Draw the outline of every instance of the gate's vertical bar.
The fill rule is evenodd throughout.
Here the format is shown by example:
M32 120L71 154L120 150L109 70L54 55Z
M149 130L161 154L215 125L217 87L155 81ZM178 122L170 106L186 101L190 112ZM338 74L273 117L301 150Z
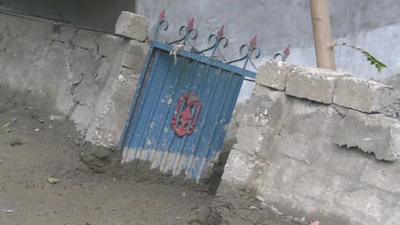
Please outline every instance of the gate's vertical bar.
M174 142L177 137L173 131L169 132L164 140L169 141L167 142L163 142L166 144L163 146L168 146L162 157L161 164L161 168L160 168L162 172L166 173L172 170L173 165L172 164L177 153L178 152L170 152L173 150ZM181 75L183 84L190 82L191 78L191 73L193 68L188 67L184 67L181 72L180 77ZM183 94L184 90L178 88L182 85L178 85L178 87L174 94L173 103L174 103L172 109L174 109L177 103L180 96L179 94ZM186 70L190 70L190 72L186 74ZM168 118L168 122L172 120L172 118ZM192 60L188 60L188 62L190 61ZM183 87L185 86L184 84Z
M191 136L186 139L184 145L180 146L180 157L176 163L175 164L174 172L173 174L177 175L181 174L182 170L186 169L187 164L190 158L190 154L185 149L189 150L190 148L190 140L194 139L196 133L199 128L196 128L195 132ZM193 88L191 88L191 92L197 93L199 98L201 102L203 102L204 96L201 96L203 92L207 85L203 85L208 78L207 79L208 74L203 74L202 72L203 68L206 68L207 73L208 71L208 66L201 64L200 69L194 76L196 78L194 81ZM203 76L205 75L206 77Z
M218 126L220 127L224 127L224 129L220 130L219 129L219 133L215 132L213 136L213 140L211 142L209 150L206 157L207 160L211 160L216 157L216 151L220 151L223 147L226 134L225 126L229 125L230 122L232 118L232 113L227 113L229 114L222 114L219 116L224 117L225 117L225 121L220 120ZM231 74L234 76L231 78L233 83L231 88L228 94L228 96L233 96L230 101L226 101L227 103L222 110L222 112L233 112L236 104L237 103L237 99L244 80L243 76L242 76L235 74ZM196 179L198 183L198 181L199 181L201 173ZM202 169L205 165L205 162L202 166Z
M237 79L236 84L233 90L233 94L234 98L232 99L237 99L239 95L240 91L241 88L244 81L243 76L237 75L233 78L236 79ZM233 112L237 102L237 100L233 100L231 101L230 101L227 107L226 112ZM224 139L226 134L226 132L224 132L218 135L224 135L220 138L217 138L215 139L219 141L215 143L217 146L221 146L218 148L222 148L224 143ZM232 113L228 113L227 116L225 123L228 125L230 123L233 116L233 114Z
M188 178L192 178L196 177L198 171L197 168L199 160L203 160L198 157L198 155L201 151L205 149L204 145L208 141L206 136L210 134L208 129L208 128L213 125L209 125L214 122L211 118L216 115L213 114L212 107L215 104L220 104L220 102L218 102L218 97L216 100L217 93L218 91L222 91L222 95L224 95L225 91L224 91L226 88L220 86L224 84L220 81L225 79L224 78L222 74L222 69L217 69L217 67L215 71L216 81L217 79L215 86L212 91L211 97L212 98L208 100L207 108L200 126L201 128L200 137L199 137L195 146L196 148L194 153L193 154L193 158L191 161L191 172L189 172ZM206 131L208 133L203 133Z
M186 176L186 178L190 178L190 169L192 164L195 159L196 151L199 143L202 137L203 132L204 128L204 124L206 123L208 114L210 110L209 109L213 99L212 99L217 88L220 77L215 78L214 80L212 75L215 75L215 70L210 69L207 74L208 79L207 80L209 79L212 83L211 88L208 89L208 92L204 91L204 96L200 97L204 100L202 101L207 100L205 105L203 106L203 110L201 118L200 124L198 127L199 130L196 135L197 135L195 139L193 139L193 145L189 147L190 157L187 164L185 172ZM206 83L203 83L205 90L206 88L207 83Z
M229 94L233 81L233 77L229 79L229 83L227 86L225 93L224 93L222 106L219 110L218 114L218 118L216 122L215 126L213 129L211 139L209 143L209 146L207 147L208 151L204 152L200 158L202 158L202 161L199 169L199 173L198 173L196 178L196 182L199 182L203 169L205 165L208 161L210 156L210 153L214 150L210 147L214 146L212 144L215 139L216 133L218 129L218 125L219 125L221 120L222 114L223 111L227 102L228 92Z
M129 132L129 128L131 125L131 118L133 117L133 113L135 108L136 107L139 96L143 87L146 74L148 74L150 67L152 56L154 53L154 46L151 44L146 57L144 67L141 73L139 83L137 87L137 89L133 98L132 97L131 106L129 110L127 121L123 130L120 140L119 145L119 149L123 150L124 145L127 137L127 135Z
M138 150L139 154L138 158L144 160L146 160L147 157L142 156L145 155L142 153L146 150L144 146L146 145L147 138L149 138L148 133L152 125L154 116L156 112L156 108L161 97L162 93L162 91L160 91L155 100L154 104L151 105L152 111L151 109L150 115L151 113L149 120L151 124L146 129L140 144L139 143L139 148ZM172 59L170 56L169 59L166 71L163 78L162 79L161 85L161 89L163 89L166 81L168 77L170 68L171 67Z
M180 138L180 139L177 151L174 157L172 165L173 166L172 171L173 169L173 175L175 176L180 175L176 173L178 173L176 160L180 161L182 155L182 151L186 143L188 136L184 136L186 137ZM187 92L186 93L192 92L192 87L194 82L196 78L196 73L198 69L199 65L199 63L197 63L192 67L194 67L191 72L190 75L190 80L187 88L184 88L188 90L184 90L180 91L183 93ZM174 146L170 147L173 148L173 147Z
M162 107L160 111L161 111L159 120L157 120L161 123L161 127L160 125L155 132L156 140L153 144L152 147L152 152L150 156L150 161L152 161L152 168L159 166L159 163L158 163L161 159L161 154L158 147L159 145L159 140L161 140L162 135L167 131L168 133L169 129L165 127L169 118L171 117L172 113L173 107L169 106L170 107ZM175 99L175 93L177 89L180 82L181 76L178 75L174 80L173 85L167 88L171 88L172 92L169 100L165 99L165 100L170 101L170 106L173 102L174 97ZM166 89L166 93L168 93L168 89Z
M188 62L188 59L182 58L178 60L179 65L183 65L181 66L174 66L175 70L174 74L177 74L176 80L177 79L176 85L174 88L173 93L171 93L170 99L167 101L170 101L169 108L170 108L166 119L165 118L164 127L165 128L165 122L170 119L171 115L171 108L174 104L174 100L176 97L176 91L179 86L183 81L182 80L183 76L181 75L184 73L186 66L185 68L185 63ZM166 151L168 151L169 145L164 144L166 143L164 142L173 137L170 137L170 132L165 132L165 129L162 129L161 128L160 135L157 139L157 144L155 145L156 155L155 157L159 157L157 155L161 156L161 161ZM155 167L160 166L161 162L160 160L160 164L154 162L153 160L152 167ZM162 169L161 166L160 169Z
M144 110L146 105L149 104L147 100L152 96L150 94L152 89L154 89L153 84L159 74L157 72L161 69L162 69L165 59L159 55L163 54L159 51L156 51L156 58L154 62L155 64L152 69L148 82L144 88L143 99L139 104L139 108L138 117L140 117L145 113ZM128 145L129 151L133 151L131 152L127 156L128 158L124 161L131 161L138 158L138 148L137 141L141 139L143 135L142 132L138 132L137 130L139 129L143 129L144 124L139 122L140 121L135 121L135 124L131 131L135 138L131 138L131 139Z
M222 104L218 105L218 108L216 108L216 117L217 119L214 124L213 124L209 126L210 130L207 131L211 133L210 139L207 144L208 145L198 147L204 150L205 151L198 151L198 155L196 154L197 157L199 161L196 161L195 164L196 171L193 178L196 178L196 182L198 182L201 175L204 167L206 163L208 160L208 156L211 150L210 148L215 137L216 130L218 129L218 124L220 123L222 111L227 101L228 94L230 90L232 83L233 77L229 77L229 76L222 73L221 76L223 76L227 78L229 83L227 85L224 89L225 89L221 97L222 98L217 100L222 100Z

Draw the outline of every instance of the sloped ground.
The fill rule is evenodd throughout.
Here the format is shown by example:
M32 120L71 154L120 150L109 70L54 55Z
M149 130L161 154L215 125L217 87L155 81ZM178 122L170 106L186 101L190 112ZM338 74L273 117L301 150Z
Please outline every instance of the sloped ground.
M96 173L86 167L80 159L80 148L71 124L51 121L44 115L30 107L8 102L0 106L0 225L120 225L124 224L135 225L205 224L212 196L207 194L207 187L203 185L194 185L178 178L174 179L146 169L146 164L138 163L123 167L117 164L110 166L106 173ZM48 180L52 176L60 181L55 184L50 184Z
M197 185L181 177L175 178L161 174L156 170L149 170L147 163L135 162L124 166L120 165L118 151L97 148L82 142L73 125L64 118L44 112L31 106L37 99L11 93L5 89L0 89L0 225L208 225L226 224L225 217L238 218L234 213L240 209L241 216L236 224L254 224L285 225L292 224L286 215L278 215L272 211L267 214L254 206L259 206L253 200L241 205L225 205L215 204L222 197L231 198L227 196L214 196L207 192L215 192L223 166L222 160L217 171L210 180ZM54 184L49 183L49 179L56 179ZM262 221L258 216L262 212Z

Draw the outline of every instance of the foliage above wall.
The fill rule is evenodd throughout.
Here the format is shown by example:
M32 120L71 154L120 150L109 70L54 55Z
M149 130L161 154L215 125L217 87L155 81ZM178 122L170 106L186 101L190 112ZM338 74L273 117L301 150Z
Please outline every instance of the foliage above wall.
M379 73L380 72L387 67L384 63L379 60L366 50L351 44L348 44L344 42L339 44L337 43L333 46L345 46L353 49L360 52L366 57L367 61L369 61L371 65L375 66Z

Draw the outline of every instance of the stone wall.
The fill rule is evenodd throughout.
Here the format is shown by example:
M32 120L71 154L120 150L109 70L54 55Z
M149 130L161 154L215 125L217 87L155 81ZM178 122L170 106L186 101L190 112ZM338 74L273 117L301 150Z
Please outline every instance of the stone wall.
M112 146L117 145L126 120L131 101L148 48L147 38L147 22L141 17L132 17L129 25L131 32L126 32L120 36L91 31L54 22L20 15L0 14L0 90L2 90L2 98L20 96L29 107L35 107L47 112L55 118L61 116L69 119L75 123L77 128L88 141L99 145ZM40 97L40 102L31 100L30 96ZM14 90L11 92L5 90ZM123 19L120 23L124 23Z
M220 224L268 224L267 215L271 212L298 224L310 224L309 221L319 220L324 225L377 225L400 225L400 122L396 119L387 117L393 115L392 102L400 98L390 87L376 82L357 79L347 73L339 73L325 70L309 69L273 63L266 63L258 75L255 89L252 96L245 104L238 107L231 131L236 134L236 143L231 150L217 195L212 207L214 214L221 219Z

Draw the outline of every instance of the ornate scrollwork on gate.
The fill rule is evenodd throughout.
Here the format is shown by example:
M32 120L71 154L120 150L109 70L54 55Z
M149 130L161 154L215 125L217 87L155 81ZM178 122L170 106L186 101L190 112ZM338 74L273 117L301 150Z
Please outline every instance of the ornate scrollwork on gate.
M261 57L261 52L257 45L257 40L256 36L251 40L249 44L243 44L240 48L240 57L239 59L227 61L220 51L220 47L225 48L228 46L229 42L228 38L225 37L224 32L224 26L222 26L216 34L209 35L208 40L208 44L211 45L203 50L198 50L195 45L196 40L199 35L197 30L195 27L195 19L194 17L190 19L187 25L184 25L179 28L179 39L173 41L167 42L170 45L172 45L179 50L186 49L194 53L204 55L204 53L209 51L212 53L208 56L211 58L216 59L229 64L238 62L243 61L243 69L246 69L249 63L251 65L257 70L257 69L252 59L257 59ZM158 37L160 32L167 31L169 27L169 23L166 19L165 9L160 13L156 37ZM220 56L219 59L216 55L217 52Z

